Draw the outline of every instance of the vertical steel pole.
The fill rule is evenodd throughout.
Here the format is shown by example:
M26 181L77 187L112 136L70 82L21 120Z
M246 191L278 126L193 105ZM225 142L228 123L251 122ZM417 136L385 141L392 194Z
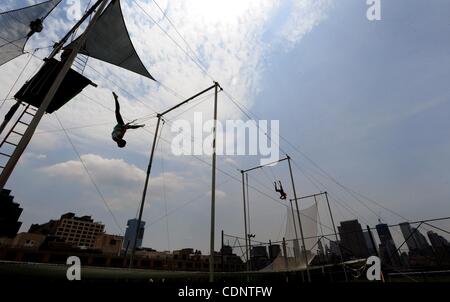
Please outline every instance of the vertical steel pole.
M294 210L292 202L292 199L290 199L290 205L292 214L294 230L295 234L296 242L297 245L299 241L298 234L296 224L295 213L294 215ZM294 257L296 258L296 256L294 253Z
M6 164L0 176L0 190L3 189L14 169L21 156L25 150L31 139L39 123L46 111L72 64L87 36L93 27L101 13L104 9L108 1L109 0L103 0L99 8L90 22L85 31L80 37L74 45L65 61L64 62L62 67L44 98L35 115L23 135L13 153L11 157Z
M145 204L146 195L151 171L154 154L158 136L160 123L162 118L158 113L158 117L155 131L153 140L149 162L147 169L146 177L139 210L138 223L136 230L135 236L130 259L129 268L132 268L135 254L136 247L142 220L143 209Z
M293 190L294 195L294 199L296 207L298 219L300 234L302 239L302 243L304 251L306 270L307 272L308 282L311 282L311 278L309 270L308 258L307 253L304 237L301 221L297 198L296 190L293 175L290 160L291 160L289 156L287 155L288 162L290 174Z
M222 229L221 234L221 262L222 272L224 272L224 232Z
M248 241L247 222L246 202L245 179L244 174L244 171L241 171L242 181L243 194L244 218L244 229L245 245L245 249L246 263L247 271L249 271L249 250Z
M215 90L214 111L214 115L213 138L213 147L212 166L211 203L211 225L210 244L210 248L209 271L210 275L209 277L209 281L212 282L214 281L214 257L215 223L215 204L216 170L216 148L217 144L216 140L217 134L217 109L218 87L218 83L215 83Z
M348 278L345 265L343 258L343 255L341 246L338 238L334 221L330 205L327 192L324 192L325 194L328 207L331 220L335 236L336 240L336 242L338 245L340 256L342 266L344 271L345 279L347 282L348 280Z

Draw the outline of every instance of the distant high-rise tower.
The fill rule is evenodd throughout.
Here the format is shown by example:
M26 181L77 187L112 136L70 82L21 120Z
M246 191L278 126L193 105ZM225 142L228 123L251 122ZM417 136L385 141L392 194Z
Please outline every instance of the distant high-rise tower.
M450 246L450 244L446 239L435 232L431 231L428 231L427 234L429 239L431 243L433 248L448 247Z
M423 254L425 251L425 253L429 253L431 248L424 235L420 233L420 232L417 228L413 229L408 222L405 222L400 224L400 228L405 239L410 253L414 253L418 252Z
M136 231L138 226L138 219L130 219L127 223L127 227L123 244L123 249L128 252L132 250L133 249L136 235ZM142 246L143 236L144 236L145 222L141 220L138 236L136 243L136 247L139 248Z
M351 220L347 221L342 221L338 227L339 234L341 239L342 253L348 257L353 258L366 258L369 256L369 252L363 232L360 223L356 220Z
M2 189L0 193L0 237L7 237L12 238L16 236L18 231L20 228L22 223L18 221L19 218L23 210L18 203L13 202L14 197L11 194L11 190Z
M396 247L391 233L387 224L379 223L376 227L377 233L381 243L379 247L381 259L382 259L382 263L392 266L401 266L401 262L399 254Z
M410 251L413 251L418 250L418 244L415 239L414 234L413 235L414 230L413 230L408 222L404 222L399 224L401 231L406 242L407 246Z
M445 238L438 234L430 230L430 231L427 232L428 237L430 241L436 257L438 258L439 264L444 265L449 265L450 263L450 243Z

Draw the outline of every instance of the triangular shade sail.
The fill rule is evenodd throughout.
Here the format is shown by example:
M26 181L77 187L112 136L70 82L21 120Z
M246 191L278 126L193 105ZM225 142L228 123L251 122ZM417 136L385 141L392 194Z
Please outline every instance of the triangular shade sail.
M43 20L62 0L52 0L15 10L0 13L0 66L22 54L25 45L28 39L33 33L30 23L38 19Z
M98 59L123 68L149 78L155 80L147 70L137 54L129 36L124 20L120 4L120 0L113 0L103 12L91 30L87 35L85 42L79 53ZM76 40L65 48L71 48L71 46Z

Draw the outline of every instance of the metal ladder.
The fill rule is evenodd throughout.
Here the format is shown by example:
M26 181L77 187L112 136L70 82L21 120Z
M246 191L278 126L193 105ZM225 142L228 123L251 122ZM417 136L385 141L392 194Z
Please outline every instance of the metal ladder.
M88 56L80 54L78 54L75 59L72 66L73 68L74 69L81 74L83 74L89 58Z
M3 170L7 162L11 157L20 140L23 136L30 123L32 118L36 115L37 109L29 104L26 104L24 109L14 123L5 136L0 144L0 172Z

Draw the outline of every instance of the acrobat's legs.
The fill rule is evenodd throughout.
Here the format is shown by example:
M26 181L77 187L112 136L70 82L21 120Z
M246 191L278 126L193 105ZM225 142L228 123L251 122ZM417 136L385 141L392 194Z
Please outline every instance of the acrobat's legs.
M122 117L120 113L120 105L117 98L115 98L115 111L116 119L118 124L123 125L125 124Z

